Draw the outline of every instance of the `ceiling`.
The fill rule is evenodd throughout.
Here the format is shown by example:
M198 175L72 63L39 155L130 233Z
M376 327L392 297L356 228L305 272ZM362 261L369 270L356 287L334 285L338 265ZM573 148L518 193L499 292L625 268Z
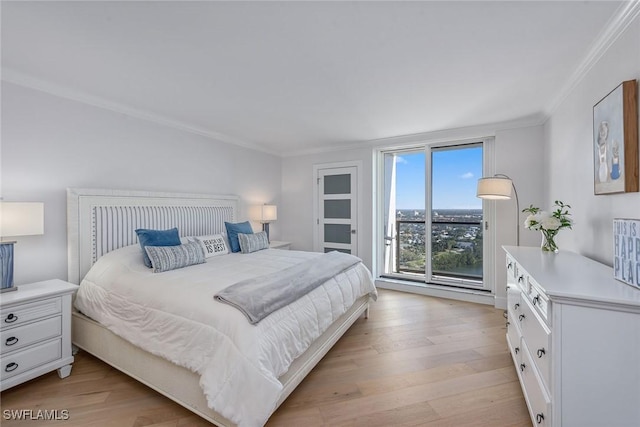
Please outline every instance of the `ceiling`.
M519 120L541 123L621 6L621 2L601 1L291 2L2 2L2 79L38 88L241 145L250 146L281 155L404 135Z

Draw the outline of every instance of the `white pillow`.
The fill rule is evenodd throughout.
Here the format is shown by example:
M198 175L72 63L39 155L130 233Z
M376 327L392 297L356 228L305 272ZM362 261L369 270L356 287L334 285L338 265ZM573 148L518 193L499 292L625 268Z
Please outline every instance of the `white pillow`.
M195 240L199 242L203 249L206 258L221 255L227 254L229 253L227 245L226 240L222 234L214 234L216 235L201 236L197 236L193 238Z

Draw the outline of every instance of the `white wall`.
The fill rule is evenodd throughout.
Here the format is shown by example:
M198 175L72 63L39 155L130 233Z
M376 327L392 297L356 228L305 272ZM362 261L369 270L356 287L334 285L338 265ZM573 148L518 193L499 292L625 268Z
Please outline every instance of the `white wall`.
M501 245L516 245L516 217L520 236L520 246L540 246L541 240L539 233L525 229L523 224L527 214L522 214L522 209L531 205L540 206L544 205L544 151L543 130L542 126L528 127L496 131L494 149L495 173L505 174L511 178L518 193L519 205L519 211L516 216L516 203L515 198L507 201L490 201L495 204L496 218L496 243L494 252L495 260L495 283L496 307L506 308L506 277L505 270L506 257Z
M5 201L41 201L45 203L45 236L18 237L15 249L15 283L19 284L52 278L67 279L66 207L66 187L131 189L157 191L240 195L239 217L246 220L246 209L249 204L269 202L280 204L281 159L276 156L215 141L204 137L44 93L3 82L2 95L1 195ZM271 227L272 239L280 237L280 223L276 221Z
M368 148L334 151L330 152L284 158L282 162L282 208L281 212L283 221L282 236L283 240L291 241L293 249L298 250L313 251L313 233L315 228L313 221L313 197L316 181L313 175L313 165L351 161L361 161L363 181L361 198L362 202L362 224L359 224L359 232L364 243L363 247L359 248L359 256L370 269L372 264L372 177L373 149Z
M351 149L315 154L288 157L283 159L282 174L282 218L285 225L282 231L282 238L292 242L294 249L313 250L313 188L315 181L313 174L313 165L326 163L352 161L361 161L363 165L363 223L359 227L364 243L359 255L367 266L371 269L374 255L373 238L373 212L374 160L375 150L386 143L369 143L365 148ZM494 163L496 172L508 175L513 179L519 194L521 209L531 203L539 205L543 202L543 184L541 172L544 168L543 161L543 134L541 126L505 128L495 125L462 130L444 132L401 138L403 144L421 141L457 140L495 135ZM515 201L496 202L490 201L495 204L496 214L496 244L494 249L495 259L495 281L494 288L499 302L498 306L502 306L505 294L506 278L504 273L505 255L501 248L503 244L516 244L516 212ZM540 245L539 236L521 227L521 245ZM387 141L387 145L398 144L399 140ZM526 216L520 214L521 224Z
M571 212L575 221L574 230L564 230L559 233L558 243L561 249L572 250L611 266L613 257L612 224L614 218L640 218L640 193L631 193L594 196L594 181L593 160L592 109L595 104L624 80L640 79L640 17L637 17L615 43L601 58L552 115L545 125L546 157L546 168L544 172L548 179L545 190L546 198L546 207L550 207L554 200L560 199L572 206Z

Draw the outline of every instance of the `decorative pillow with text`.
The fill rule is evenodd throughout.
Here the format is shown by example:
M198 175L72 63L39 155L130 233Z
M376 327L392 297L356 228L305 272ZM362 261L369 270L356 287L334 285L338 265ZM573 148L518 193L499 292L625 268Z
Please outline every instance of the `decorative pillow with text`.
M197 236L193 238L200 243L204 252L205 258L221 255L228 254L229 252L226 244L226 240L222 234L214 234L216 235L201 236Z

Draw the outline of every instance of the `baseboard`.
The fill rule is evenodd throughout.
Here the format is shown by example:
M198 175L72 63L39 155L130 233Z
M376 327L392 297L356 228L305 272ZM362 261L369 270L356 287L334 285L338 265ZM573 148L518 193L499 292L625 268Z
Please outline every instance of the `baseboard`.
M495 300L495 308L502 309L507 309L507 301L506 297L497 297L496 295Z
M477 303L496 306L498 308L504 308L496 305L496 297L491 293L459 288L450 288L437 285L417 283L388 278L377 278L375 283L378 288L385 289L394 290L436 297ZM506 299L503 306L506 307Z

